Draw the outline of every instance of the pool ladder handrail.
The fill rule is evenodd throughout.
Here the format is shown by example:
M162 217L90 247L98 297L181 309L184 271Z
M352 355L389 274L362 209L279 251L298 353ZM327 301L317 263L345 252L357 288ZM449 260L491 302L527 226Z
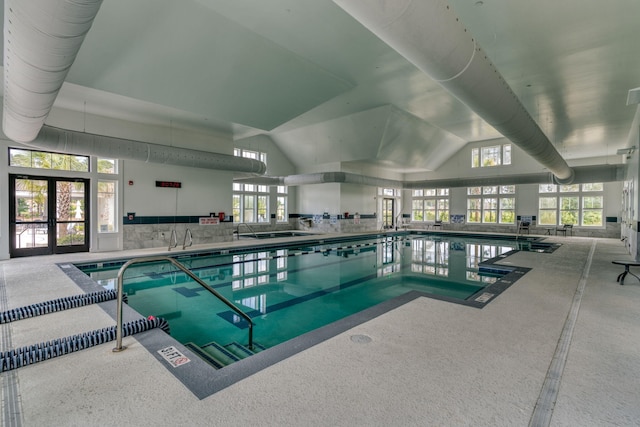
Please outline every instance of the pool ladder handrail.
M239 234L240 225L245 225L257 240L258 238L258 237L254 230L248 224L244 222L240 223L239 223L236 229L236 232L238 236L238 240L240 240L240 232Z
M117 308L116 319L117 323L116 328L116 347L111 351L116 352L123 351L127 347L122 345L123 329L123 278L125 270L131 265L146 262L152 262L165 261L170 263L182 271L235 312L248 323L248 348L253 350L253 328L254 324L249 316L241 310L234 304L203 281L190 270L173 258L164 256L152 256L132 259L123 264L118 273L117 280Z
M170 236L168 250L169 251L173 248L177 247L177 233L175 229L173 229Z
M183 251L186 247L188 247L192 246L193 242L191 229L187 228L185 234L182 247ZM187 242L188 240L188 244Z

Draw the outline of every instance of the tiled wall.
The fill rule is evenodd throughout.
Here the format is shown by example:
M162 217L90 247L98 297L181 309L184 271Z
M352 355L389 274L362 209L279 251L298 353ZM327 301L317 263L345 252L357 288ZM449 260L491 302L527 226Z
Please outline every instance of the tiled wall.
M211 243L228 242L238 238L235 233L238 225L231 222L225 222L215 225L201 225L196 222L172 223L148 223L124 224L124 249L160 248L169 246L172 230L176 230L178 247L182 247L187 228L191 230L194 245ZM247 234L252 231L257 233L271 231L296 230L320 233L354 233L380 230L381 223L374 217L355 219L351 218L323 219L315 222L309 217L290 218L289 223L250 224L251 230L245 225L240 225L240 234ZM481 224L446 224L442 225L441 230L498 233L516 233L516 226L512 226ZM606 228L582 228L578 227L573 229L573 236L586 237L620 238L621 224L613 221L606 221ZM539 235L556 235L555 227L537 226L534 221L530 228L530 234ZM418 222L407 222L406 229L426 229L431 228L431 224Z

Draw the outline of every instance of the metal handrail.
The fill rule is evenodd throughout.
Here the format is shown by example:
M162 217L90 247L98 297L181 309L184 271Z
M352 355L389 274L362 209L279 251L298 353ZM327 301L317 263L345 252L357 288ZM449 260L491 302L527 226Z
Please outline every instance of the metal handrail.
M400 224L399 219L400 218L402 217L402 212L400 212L395 218L395 229L398 230L398 226L402 226L402 224Z
M236 229L236 232L238 236L238 240L240 239L240 235L239 231L240 225L245 225L257 240L258 238L258 237L254 230L246 223L242 222L244 223L239 223Z
M191 231L188 227L186 230L185 237L183 243L182 249L184 250L187 247L193 246L191 245L193 244L192 233ZM187 245L187 241L188 239L189 243Z
M177 247L177 233L175 229L174 228L171 232L168 250L169 251L173 248Z
M250 317L231 302L203 281L186 267L176 260L170 257L162 256L152 256L132 259L123 264L118 273L117 280L118 293L117 298L117 304L116 346L112 352L118 352L123 351L127 347L122 345L123 309L123 278L125 270L130 266L138 263L164 261L169 262L182 271L235 312L247 322L249 326L248 336L248 347L253 350L253 323Z

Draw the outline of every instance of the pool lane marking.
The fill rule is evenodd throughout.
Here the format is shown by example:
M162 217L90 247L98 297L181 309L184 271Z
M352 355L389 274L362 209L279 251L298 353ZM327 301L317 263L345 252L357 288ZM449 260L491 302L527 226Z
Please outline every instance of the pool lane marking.
M558 395L561 381L569 350L581 303L597 242L598 241L594 240L575 293L569 313L567 317L559 340L551 362L544 382L529 423L529 427L546 427L550 425L553 412Z
M313 299L331 294L374 279L379 277L376 272L368 275L339 284L325 289L321 289L311 293L274 304L266 307L264 312L255 309L244 312L251 318L253 318L278 311ZM217 314L222 318L240 329L245 329L249 326L244 319L240 319L235 312L228 310Z

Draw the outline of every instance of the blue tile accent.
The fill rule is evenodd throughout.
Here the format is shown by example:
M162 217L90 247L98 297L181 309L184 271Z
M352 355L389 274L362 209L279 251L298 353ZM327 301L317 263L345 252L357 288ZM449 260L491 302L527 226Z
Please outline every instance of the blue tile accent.
M199 296L199 292L204 291L205 289L201 287L196 288L176 287L178 288L173 288L171 289L183 296L189 298Z

